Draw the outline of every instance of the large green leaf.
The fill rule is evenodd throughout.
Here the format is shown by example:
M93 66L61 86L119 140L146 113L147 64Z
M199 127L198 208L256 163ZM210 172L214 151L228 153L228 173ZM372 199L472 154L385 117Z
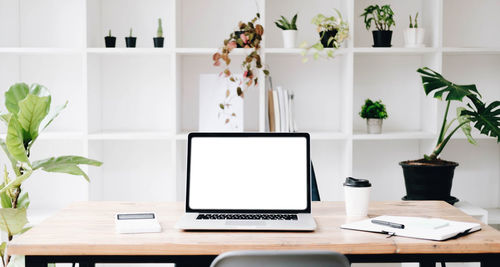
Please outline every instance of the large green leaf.
M4 122L6 126L7 125L8 125L10 118L13 115L10 113L1 113L0 116L0 120Z
M48 115L41 124L42 125L42 129L40 130L43 130L49 126L55 118L59 115L61 111L67 107L68 101L66 101L64 105L61 105L50 111Z
M27 209L29 207L30 203L29 195L28 192L23 192L19 197L17 203L17 208L23 208Z
M470 144L475 144L477 143L473 137L472 138L471 132L472 126L471 128L469 116L465 115L462 115L462 111L466 109L462 107L458 107L457 110L457 119L458 123L462 125L461 128L463 132L467 138Z
M6 145L8 150L14 159L23 162L29 163L29 161L26 152L23 135L23 129L16 116L12 116L9 122L8 127L6 141Z
M500 142L500 101L495 101L488 105L487 105L474 96L469 96L474 106L467 104L467 106L472 110L464 110L460 112L463 117L464 115L469 116L469 119L474 123L474 127L479 130L483 134L497 138L497 142Z
M25 144L29 143L34 140L38 137L39 127L42 120L46 117L49 112L50 106L50 98L47 96L40 97L30 93L26 98L19 102L19 107L20 111L18 117L18 119L25 133L24 138L24 142Z
M0 255L2 259L4 259L5 253L6 248L7 244L6 242L2 242L0 246Z
M458 85L451 82L446 79L440 74L426 67L420 68L416 71L422 74L421 76L424 89L426 95L428 95L433 92L434 92L433 98L442 99L443 94L447 93L446 100L453 100L462 101L465 96L474 95L480 95L476 88L475 84L467 85Z
M46 159L33 162L33 170L40 169L40 168L47 172L66 173L74 175L80 175L84 177L88 182L90 177L77 165L84 164L86 165L101 166L102 162L94 160L79 156L62 156L60 157L53 157Z
M23 231L24 227L28 222L27 218L26 209L24 208L15 208L17 209L9 208L0 208L0 229L6 232L11 235L15 235Z
M0 193L0 197L1 205L2 208L10 208L12 207L12 203L11 199L5 190L4 192ZM5 183L2 183L0 186L0 188L4 188L5 187Z
M29 91L29 86L25 83L17 83L13 85L9 88L9 89L5 94L5 105L7 109L10 113L16 114L19 112L19 108L18 103L22 100L28 95Z
M13 255L10 260L7 266L8 267L25 267L25 256L17 255Z
M18 169L16 165L17 165L17 160L13 157L9 151L5 142L0 137L0 146L9 159L11 163L12 167L12 168L16 173L16 175L20 175L20 173L18 173Z
M33 171L34 170L28 169L22 174L23 175L18 176L13 180L9 181L9 183L2 188L0 190L0 194L12 188L20 186L22 183L23 182L30 177Z

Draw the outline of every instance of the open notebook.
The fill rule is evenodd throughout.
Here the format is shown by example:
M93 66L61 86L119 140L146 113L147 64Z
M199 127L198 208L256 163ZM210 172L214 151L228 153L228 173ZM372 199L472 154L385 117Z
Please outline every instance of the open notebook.
M462 222L433 218L412 217L394 216L380 216L378 217L341 225L341 228L346 229L372 232L390 234L407 237L432 240L441 241L460 236L480 230L481 228L479 223ZM389 222L401 225L405 225L403 229L373 223L372 220L377 220L385 222Z

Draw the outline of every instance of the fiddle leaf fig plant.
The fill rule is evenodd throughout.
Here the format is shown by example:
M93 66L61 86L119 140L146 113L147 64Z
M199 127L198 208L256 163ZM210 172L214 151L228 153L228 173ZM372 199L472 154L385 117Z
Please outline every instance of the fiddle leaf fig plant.
M24 83L18 83L11 86L5 94L5 106L8 112L0 114L0 118L7 127L6 140L0 139L0 146L11 163L12 173L10 173L4 165L3 174L3 180L0 186L0 229L7 234L8 240L12 240L13 236L21 234L29 230L26 212L30 203L28 192L23 191L23 182L30 178L33 173L39 170L54 173L63 173L81 176L89 181L88 175L81 169L80 165L100 166L102 162L78 156L62 156L32 161L30 158L32 146L39 136L39 133L49 126L52 122L67 105L67 102L51 111L51 94L44 86L37 84L28 85ZM4 266L8 266L11 258L5 255L5 243L1 243L0 248L0 254Z
M474 84L466 85L458 85L448 80L434 70L424 67L417 70L421 75L423 85L426 95L433 94L433 97L442 100L444 96L447 103L442 124L435 148L430 155L424 155L424 159L431 161L437 159L444 148L454 134L461 128L470 143L475 144L476 142L470 133L472 129L471 124L482 134L496 138L500 143L500 101L494 101L488 105L481 100L482 97ZM454 101L462 102L468 99L469 101L466 105L457 108L457 117L448 122L448 114L451 102Z

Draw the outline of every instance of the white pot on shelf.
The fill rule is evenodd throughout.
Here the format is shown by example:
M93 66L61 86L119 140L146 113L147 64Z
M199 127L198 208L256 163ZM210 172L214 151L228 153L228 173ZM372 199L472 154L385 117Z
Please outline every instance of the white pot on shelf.
M284 46L284 48L296 48L296 40L297 30L284 30L282 31Z
M382 129L383 119L373 118L368 118L366 119L367 125L367 133L372 134L380 134L382 133Z
M407 28L404 33L405 47L410 48L416 48L425 47L424 43L425 29L421 28Z

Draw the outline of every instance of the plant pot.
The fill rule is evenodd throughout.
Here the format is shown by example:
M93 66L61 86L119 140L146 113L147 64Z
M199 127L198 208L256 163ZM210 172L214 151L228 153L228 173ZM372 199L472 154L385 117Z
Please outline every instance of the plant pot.
M319 32L319 33L321 40L320 40L323 47L328 48L332 48L334 47L334 43L333 41L329 43L328 40L335 37L338 31L336 30L332 30L330 31L323 31Z
M404 33L405 47L412 48L416 48L425 47L424 42L425 30L422 28L407 28Z
M105 39L105 47L108 48L114 48L116 44L116 37L112 36L106 36Z
M367 126L367 132L370 134L381 134L382 132L383 119L373 118L368 118L367 120L366 118Z
M282 31L284 46L284 48L296 48L296 40L297 30L284 30Z
M392 31L372 31L374 43L373 47L391 47Z
M441 160L437 160L430 163L422 159L423 160L406 161L400 162L399 165L402 166L404 176L407 195L402 199L409 200L441 200L446 201L452 204L458 200L450 195L451 191L453 178L455 169L459 164L455 162Z
M240 35L244 33L244 31L236 31L234 32L237 37L238 39ZM237 43L237 48L243 48L243 46L241 46L241 45Z
M153 39L154 43L154 47L157 48L162 48L164 45L164 37L154 37Z
M137 47L136 46L136 42L137 38L135 37L125 37L126 45L126 47L131 48Z

